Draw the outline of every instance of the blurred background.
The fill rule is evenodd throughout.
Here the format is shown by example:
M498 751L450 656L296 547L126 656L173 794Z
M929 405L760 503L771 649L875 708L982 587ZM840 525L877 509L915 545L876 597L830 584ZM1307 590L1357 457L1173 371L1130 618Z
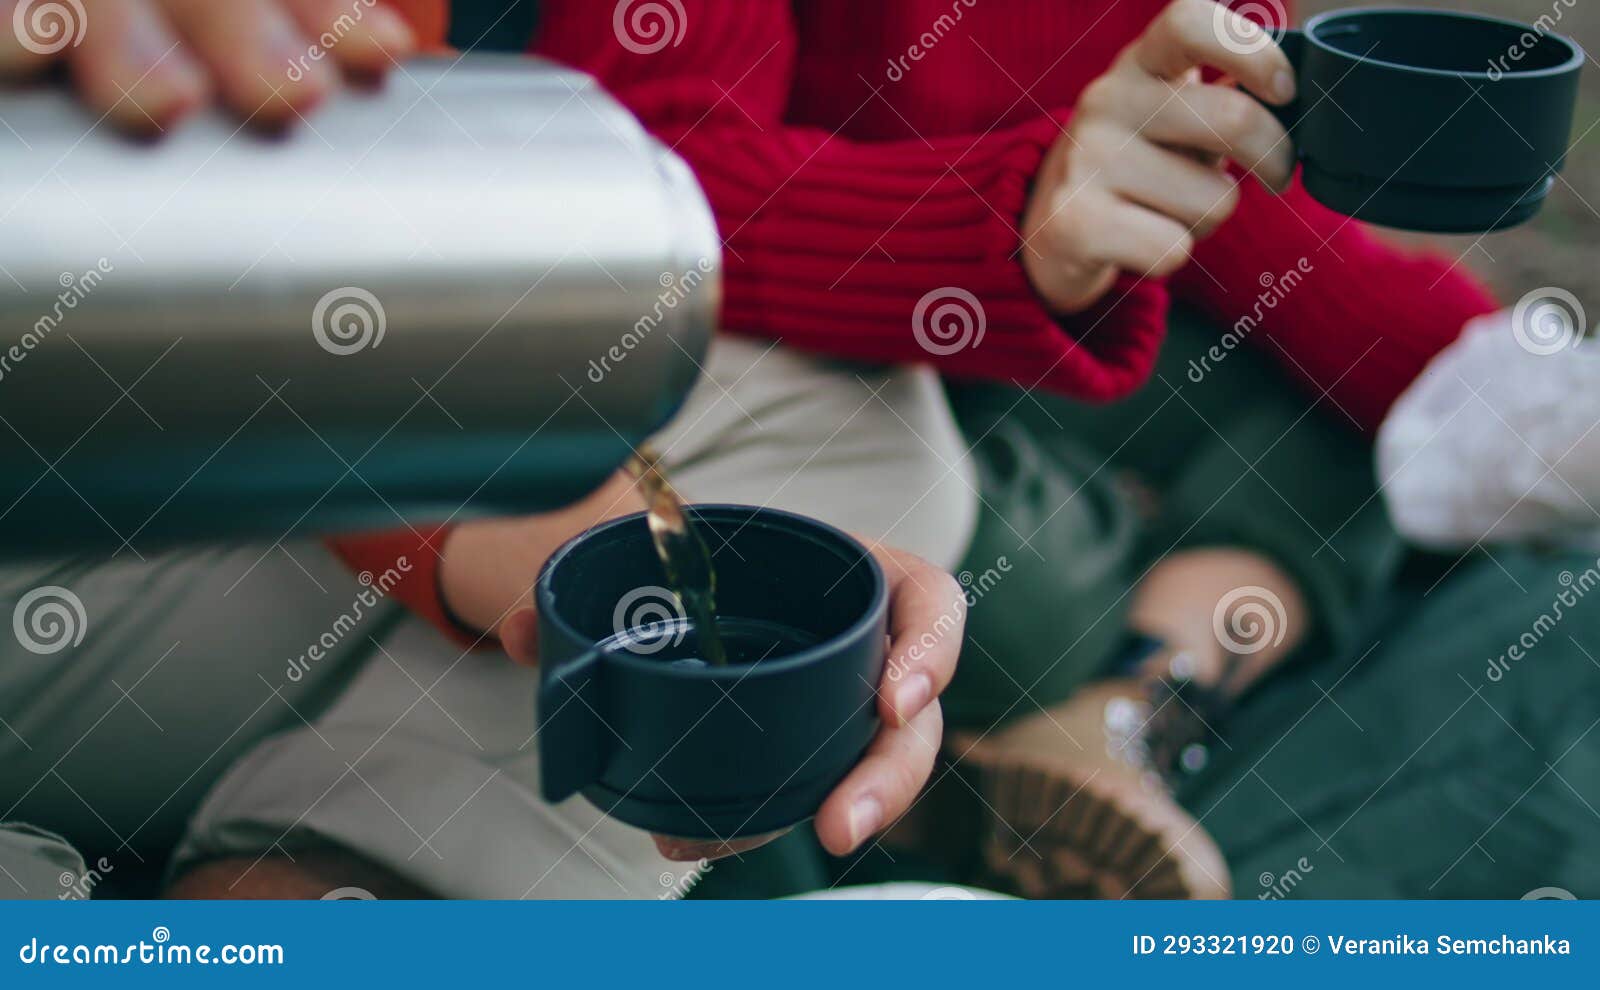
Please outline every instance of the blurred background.
M1546 286L1561 287L1575 294L1591 313L1590 327L1600 318L1600 58L1600 3L1595 0L1397 0L1393 5L1466 11L1507 18L1530 24L1548 16L1556 32L1573 39L1586 50L1588 58L1566 167L1541 214L1534 221L1513 230L1482 236L1391 235L1410 241L1428 242L1482 274L1508 306L1527 291ZM1335 8L1366 5L1350 0L1298 0L1299 18Z

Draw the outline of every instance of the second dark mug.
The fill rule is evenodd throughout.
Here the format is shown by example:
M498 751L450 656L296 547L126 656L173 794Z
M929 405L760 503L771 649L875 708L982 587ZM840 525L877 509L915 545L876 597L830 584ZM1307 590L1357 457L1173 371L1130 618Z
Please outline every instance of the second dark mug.
M719 622L731 663L711 668L696 658L696 638L669 591L642 513L598 526L554 553L541 572L535 588L540 624L541 679L538 702L541 785L545 799L555 803L579 792L612 817L652 832L695 839L723 839L767 833L808 819L859 759L880 725L875 704L886 655L887 585L879 565L856 540L818 521L776 510L726 505L692 507L689 514L714 554Z
M1537 214L1564 163L1585 53L1570 39L1512 21L1469 14L1407 9L1354 9L1328 12L1309 19L1303 29L1281 32L1279 41L1297 70L1298 98L1289 108L1272 108L1289 129L1303 167L1302 180L1311 196L1339 213L1384 226L1438 233L1480 233L1511 227Z

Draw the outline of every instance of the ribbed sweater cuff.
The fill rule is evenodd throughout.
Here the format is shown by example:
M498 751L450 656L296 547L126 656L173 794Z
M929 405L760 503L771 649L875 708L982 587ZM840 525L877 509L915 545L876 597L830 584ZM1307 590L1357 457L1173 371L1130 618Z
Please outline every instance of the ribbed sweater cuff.
M716 157L695 159L729 243L724 323L729 329L776 337L793 346L872 360L932 362L952 376L1009 380L1089 399L1113 399L1129 392L1148 376L1163 333L1166 293L1157 285L1124 280L1098 305L1068 319L1055 319L1032 288L1021 262L1021 221L1035 175L1067 116L1064 111L985 138L859 145L809 132Z

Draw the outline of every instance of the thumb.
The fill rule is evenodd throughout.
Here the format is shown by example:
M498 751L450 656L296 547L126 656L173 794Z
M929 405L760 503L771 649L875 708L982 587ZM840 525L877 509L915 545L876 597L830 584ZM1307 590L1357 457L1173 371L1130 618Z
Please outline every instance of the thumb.
M538 666L538 618L536 610L530 607L518 609L503 620L499 630L499 638L505 651L512 661L520 666L533 667Z

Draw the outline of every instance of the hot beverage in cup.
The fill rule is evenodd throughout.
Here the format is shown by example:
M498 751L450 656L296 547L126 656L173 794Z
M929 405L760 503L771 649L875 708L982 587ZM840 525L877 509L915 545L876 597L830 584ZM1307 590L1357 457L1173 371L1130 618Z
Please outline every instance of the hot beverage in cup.
M867 548L843 533L818 521L776 510L742 506L690 506L685 518L708 546L716 577L716 624L727 663L708 662L699 626L677 603L644 513L604 523L563 547L546 564L536 584L542 664L538 711L542 789L547 800L559 801L579 792L612 817L654 832L688 838L721 839L768 833L810 817L859 759L879 727L876 693L886 659L887 583Z
M726 665L752 664L774 657L785 657L815 645L818 637L799 629L774 622L723 616L716 619L716 642L708 651L702 625L690 620L668 619L626 629L599 644L600 649L690 668ZM706 659L707 655L720 656L720 661Z

